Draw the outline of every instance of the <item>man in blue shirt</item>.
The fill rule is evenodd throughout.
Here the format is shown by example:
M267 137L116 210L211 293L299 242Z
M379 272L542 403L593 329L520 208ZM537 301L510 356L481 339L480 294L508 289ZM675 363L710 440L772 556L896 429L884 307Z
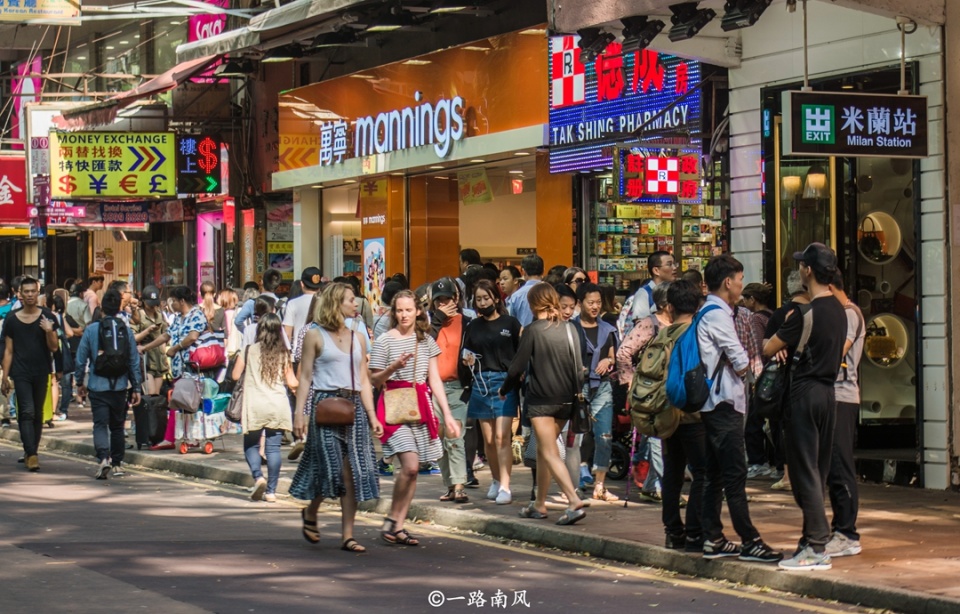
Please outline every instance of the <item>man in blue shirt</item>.
M535 254L531 254L524 257L520 264L526 283L516 291L508 298L507 305L509 314L514 317L525 327L532 323L534 317L527 298L528 291L536 284L540 282L543 274L544 266L542 258Z
M100 306L105 318L91 323L84 331L76 357L75 381L79 383L81 396L89 395L93 420L93 436L97 457L100 463L95 474L96 479L107 479L111 469L115 478L124 475L121 465L125 452L124 427L127 410L127 390L132 389L131 402L134 406L140 402L142 380L139 355L133 331L118 318L122 300L121 294L115 289L110 289L104 295ZM100 354L100 326L127 326L127 373L113 379L96 374L95 362ZM117 338L115 329L112 334ZM87 368L89 363L89 378Z

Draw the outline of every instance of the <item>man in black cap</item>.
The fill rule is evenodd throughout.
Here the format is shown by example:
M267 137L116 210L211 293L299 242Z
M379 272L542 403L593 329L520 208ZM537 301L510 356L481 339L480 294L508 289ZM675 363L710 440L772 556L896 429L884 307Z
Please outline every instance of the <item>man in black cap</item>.
M824 494L830 465L836 416L835 385L843 356L847 329L847 319L844 308L832 293L830 286L837 271L837 257L833 250L820 243L811 243L804 251L795 253L794 258L799 264L801 279L811 299L810 305L793 313L764 347L764 356L785 356L787 347L792 350L790 400L785 409L785 440L789 441L787 457L794 497L803 514L803 534L794 556L778 563L782 569L793 571L827 570L832 567L830 556L824 551L832 533L824 509Z
M466 503L469 499L464 490L464 486L469 480L464 442L464 436L466 432L468 391L472 376L470 369L463 364L461 358L466 330L471 319L463 314L459 306L459 288L453 279L445 277L431 284L431 333L441 350L441 354L436 359L452 417L460 423L461 433L457 439L443 438L444 455L439 461L442 477L448 492L439 500Z
M295 343L300 331L305 325L309 315L309 307L315 294L322 286L322 273L319 268L310 266L304 269L301 276L303 291L302 295L287 302L282 323L288 339L291 344Z

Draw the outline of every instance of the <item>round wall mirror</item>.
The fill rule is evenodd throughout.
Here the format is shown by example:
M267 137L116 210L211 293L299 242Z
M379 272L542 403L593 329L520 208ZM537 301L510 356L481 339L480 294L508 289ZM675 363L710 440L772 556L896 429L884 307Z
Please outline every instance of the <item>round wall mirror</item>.
M876 264L887 264L896 258L902 246L902 237L900 227L894 218L886 212L876 211L863 216L858 226L857 239L858 252L869 262Z
M908 349L909 339L908 332L903 320L895 315L887 313L873 316L868 321L866 325L866 334L863 353L871 363L881 368L891 368L899 364L906 354Z

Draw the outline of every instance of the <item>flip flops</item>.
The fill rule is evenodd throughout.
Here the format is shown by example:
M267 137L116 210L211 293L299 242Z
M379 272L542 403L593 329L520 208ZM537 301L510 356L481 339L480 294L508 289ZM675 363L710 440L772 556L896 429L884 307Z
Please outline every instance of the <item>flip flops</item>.
M581 508L576 510L571 509L567 509L556 522L557 525L572 525L583 519L586 515L586 511Z
M547 519L547 515L536 510L532 504L522 508L519 512L519 516L523 518L543 520L543 519Z

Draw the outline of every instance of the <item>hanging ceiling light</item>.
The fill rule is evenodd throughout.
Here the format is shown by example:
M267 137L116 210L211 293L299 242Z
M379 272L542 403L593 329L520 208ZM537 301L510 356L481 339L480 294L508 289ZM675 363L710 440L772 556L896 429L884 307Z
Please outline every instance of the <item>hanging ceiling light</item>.
M669 6L672 13L671 22L673 26L669 32L668 37L670 41L676 42L693 38L716 16L716 12L708 8L702 9L698 8L698 2L687 2Z
M622 31L623 37L623 52L628 53L638 51L646 48L651 44L653 40L665 27L665 22L658 20L650 20L645 16L624 17L620 22L625 26Z
M725 32L748 27L755 24L763 13L771 4L773 0L727 0L724 9L725 13L721 21L721 27Z
M824 167L818 164L813 164L807 173L803 195L804 198L823 198L826 194L827 177Z
M580 38L578 45L581 50L581 54L580 59L582 63L588 63L594 61L616 37L612 33L606 32L598 28L585 28L577 31Z

